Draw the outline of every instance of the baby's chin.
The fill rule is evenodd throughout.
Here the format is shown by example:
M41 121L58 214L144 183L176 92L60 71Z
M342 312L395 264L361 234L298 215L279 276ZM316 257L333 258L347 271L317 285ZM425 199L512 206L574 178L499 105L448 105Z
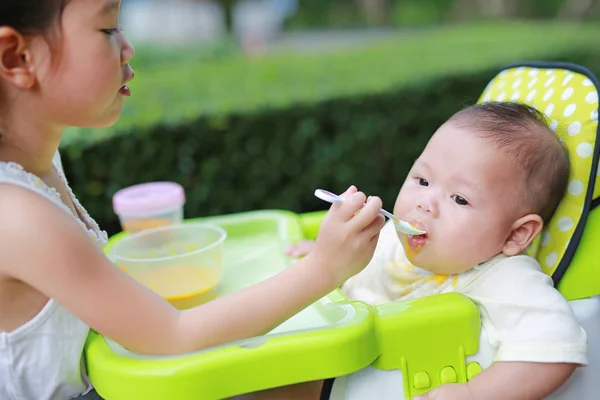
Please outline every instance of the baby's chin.
M471 268L468 267L463 267L456 263L442 261L428 253L425 248L418 251L416 251L403 243L407 260L414 266L437 275L451 275L461 273Z
M433 272L435 265L429 259L425 253L424 249L420 249L416 250L411 247L402 239L402 244L406 258L413 266Z

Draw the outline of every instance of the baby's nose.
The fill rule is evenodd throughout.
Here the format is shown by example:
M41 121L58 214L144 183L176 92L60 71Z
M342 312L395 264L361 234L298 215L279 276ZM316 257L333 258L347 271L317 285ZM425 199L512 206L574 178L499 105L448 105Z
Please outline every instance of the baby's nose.
M429 213L431 212L431 208L429 204L425 202L420 202L417 204L417 208L421 211L427 212Z
M435 205L434 205L432 200L430 199L425 198L420 200L417 204L417 208L419 211L431 214L434 213L435 209Z

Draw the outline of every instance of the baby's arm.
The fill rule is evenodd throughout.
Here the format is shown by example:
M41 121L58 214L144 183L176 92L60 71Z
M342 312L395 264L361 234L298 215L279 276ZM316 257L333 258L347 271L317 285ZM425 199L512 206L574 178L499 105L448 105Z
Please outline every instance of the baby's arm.
M384 220L377 216L382 204L378 198L371 199L361 212L354 215L366 199L363 193L354 193L341 204L333 205L321 227L316 249L309 256L272 278L234 294L216 300L190 310L179 312L166 301L116 268L92 242L90 238L72 218L46 199L25 189L8 185L0 185L0 241L2 248L0 255L0 275L21 281L54 299L94 329L135 352L156 354L187 352L265 333L326 294L365 266L373 253Z
M567 380L577 366L576 364L562 363L505 362L496 362L465 384L442 385L425 395L416 398L422 400L541 400L553 393Z
M523 255L504 260L488 269L479 277L460 291L468 296L477 303L481 312L483 325L490 339L499 345L495 362L467 384L445 385L431 392L429 399L479 399L536 400L545 398L559 388L569 377L577 366L587 364L585 333L578 323L567 301L553 288L551 278L543 273L535 260Z

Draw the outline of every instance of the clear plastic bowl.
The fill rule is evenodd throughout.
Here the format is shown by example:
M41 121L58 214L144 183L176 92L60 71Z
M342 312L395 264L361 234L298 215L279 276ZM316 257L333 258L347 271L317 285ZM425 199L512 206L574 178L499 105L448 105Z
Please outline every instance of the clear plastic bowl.
M216 294L216 288L222 277L223 268L222 251L223 243L227 235L225 230L213 225L201 223L187 223L151 229L126 237L115 244L110 253L112 259L121 269L138 281L159 294L178 309L187 309L214 299Z
M113 197L113 209L118 216L123 230L128 233L135 233L143 230L176 224L181 224L183 221L183 207L185 203L185 194L182 186L174 182L151 182L128 187L117 192Z

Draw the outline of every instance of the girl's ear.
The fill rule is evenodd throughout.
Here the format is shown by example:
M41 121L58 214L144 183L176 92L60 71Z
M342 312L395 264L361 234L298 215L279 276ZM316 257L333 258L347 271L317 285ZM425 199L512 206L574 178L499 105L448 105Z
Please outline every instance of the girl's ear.
M0 27L0 77L18 87L22 89L29 89L35 84L36 78L34 72L32 56L26 40L20 33L9 27Z

